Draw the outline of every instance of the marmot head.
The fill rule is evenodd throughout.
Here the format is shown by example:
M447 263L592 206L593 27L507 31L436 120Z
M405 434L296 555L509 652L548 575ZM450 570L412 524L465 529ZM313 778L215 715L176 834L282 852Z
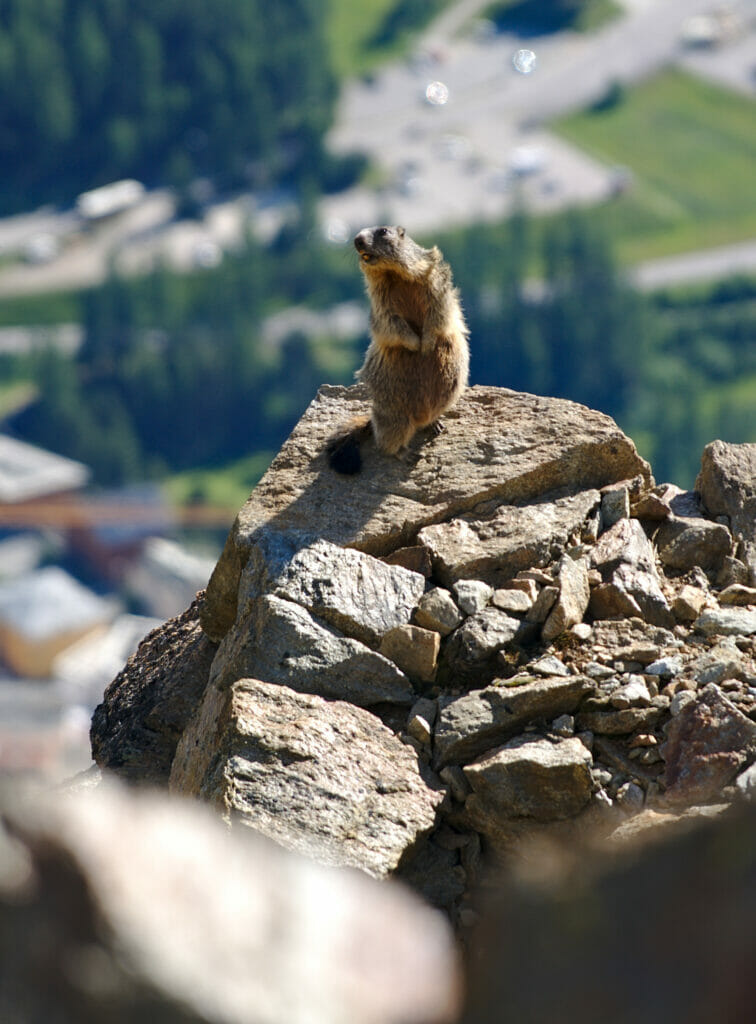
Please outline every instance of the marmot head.
M402 226L377 226L363 229L354 237L354 245L360 257L361 268L366 272L389 268L400 269L413 276L420 274L428 269L435 260L436 249L428 250L418 245L405 231Z

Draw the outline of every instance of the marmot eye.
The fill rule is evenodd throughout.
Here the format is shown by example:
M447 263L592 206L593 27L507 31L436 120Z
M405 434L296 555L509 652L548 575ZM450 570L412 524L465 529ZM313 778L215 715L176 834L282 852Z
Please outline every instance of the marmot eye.
M379 237L383 237L387 234L387 230L385 227L381 227L375 230L375 236Z

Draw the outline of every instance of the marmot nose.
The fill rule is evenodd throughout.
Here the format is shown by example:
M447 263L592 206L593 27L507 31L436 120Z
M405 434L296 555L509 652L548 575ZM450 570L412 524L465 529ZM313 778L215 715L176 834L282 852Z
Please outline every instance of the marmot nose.
M362 252L366 249L370 242L370 232L366 230L362 230L354 237L354 245L358 252Z

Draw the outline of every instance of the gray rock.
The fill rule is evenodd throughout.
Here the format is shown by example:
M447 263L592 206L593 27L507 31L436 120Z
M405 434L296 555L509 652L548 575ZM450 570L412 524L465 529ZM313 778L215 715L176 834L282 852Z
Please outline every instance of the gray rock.
M711 516L727 515L730 519L732 532L737 542L736 556L748 566L750 574L750 585L756 586L756 444L730 444L717 440L706 446L702 455L701 469L695 486Z
M286 685L300 692L316 694L332 699L347 699L361 707L383 702L411 704L416 696L407 677L393 662L354 639L345 637L329 626L319 622L307 611L298 605L271 595L253 602L245 616L220 647L213 665L213 678L226 685L238 679L248 677Z
M615 675L615 670L611 667L594 661L590 661L584 666L583 673L593 679L600 680L606 680Z
M672 718L667 733L667 739L661 751L665 761L664 783L666 792L665 797L670 804L681 803L689 805L714 799L742 770L756 759L756 724L744 715L713 683L698 693L697 697Z
M439 633L413 625L397 626L385 634L380 646L380 653L392 661L411 679L421 682L433 682L436 676L440 641Z
M558 586L548 585L542 588L532 607L526 615L526 620L535 624L545 622L549 615L559 595L559 590Z
M631 675L627 683L612 691L609 701L613 708L621 710L635 706L648 707L651 702L651 695L642 676Z
M598 491L591 490L553 501L542 501L520 507L508 504L500 505L486 518L471 515L422 529L417 538L430 549L436 574L443 582L449 584L462 577L476 577L496 583L507 580L523 569L548 564L564 550L570 536L580 530L586 518L599 501Z
M708 609L702 612L694 624L695 630L708 636L715 635L737 635L750 636L756 634L756 609L752 610L744 608L728 607L717 609Z
M437 587L430 590L421 597L414 615L414 621L423 628L435 630L442 636L446 636L454 630L462 621L463 617L448 591L442 588Z
M470 760L522 730L529 722L539 719L551 720L561 714L574 712L584 696L592 690L592 683L586 677L573 676L539 680L515 686L496 685L475 691L458 698L440 698L434 741L434 762L437 766Z
M731 638L727 637L698 657L693 664L692 669L694 678L699 684L720 683L729 679L742 679L744 675L744 668L743 655Z
M641 616L648 623L672 630L676 622L660 586L659 577L656 571L651 572L628 565L621 565L613 574L612 581L618 589L635 603L640 610Z
M438 709L436 701L425 697L420 697L413 705L409 714L409 721L415 715L423 717L428 723L431 729L435 723Z
M627 486L619 486L603 490L601 498L601 532L608 529L621 519L629 519L630 509L629 492Z
M331 1024L415 1024L456 1019L457 962L451 930L442 918L402 887L372 879L356 871L336 871L292 855L248 832L230 832L216 816L194 803L102 784L93 790L43 799L27 793L24 800L1 810L26 867L23 880L13 883L0 864L0 917L3 927L0 986L4 1022L149 1022L153 1024ZM343 952L354 947L372 951L367 963L357 963Z
M431 788L419 774L417 756L371 713L342 701L329 701L282 686L244 678L223 689L210 686L204 704L180 743L171 777L171 790L176 793L203 797L220 809L227 820L247 826L291 850L299 851L325 864L356 867L378 878L394 873L402 859L434 825L443 790Z
M421 432L412 440L406 459L384 456L369 440L363 447L363 473L351 480L334 473L326 467L326 441L354 416L369 414L370 406L365 387L322 387L237 518L209 584L201 623L209 637L220 641L236 619L240 575L264 526L285 533L304 533L380 556L412 543L420 528L468 513L484 502L528 504L562 487L576 493L640 475L650 481L650 471L631 442L608 416L574 403L484 387L468 388L453 411L444 416L445 432L431 441Z
M732 536L725 526L704 519L682 518L674 516L662 523L656 534L655 540L661 561L670 568L686 571L698 566L704 569L714 569L720 565L724 557L730 554L732 546Z
M660 709L655 707L646 707L640 708L635 707L621 710L591 710L580 712L576 719L576 727L581 730L588 730L599 735L624 735L653 726L659 718L661 713Z
M372 646L377 646L384 634L395 627L407 624L425 589L425 578L400 566L389 565L370 555L322 540L303 543L303 538L270 530L261 533L241 579L239 602L241 607L265 594L270 594L298 604L342 632Z
M553 742L521 735L463 769L474 793L468 800L469 810L479 822L484 816L499 817L528 817L543 821L567 818L577 814L590 801L592 757L579 740L574 738Z
M666 678L672 678L681 673L683 667L682 660L678 657L669 657L656 660L646 666L645 671L648 674Z
M520 621L495 608L486 608L481 612L466 619L463 623L447 640L443 654L444 668L446 676L464 681L476 678L486 663L492 664L492 659L495 654L516 638L521 628Z
M696 695L694 691L688 690L681 690L674 694L670 703L670 716L675 717L678 715L689 705L695 703L696 699Z
M608 581L615 570L622 565L628 565L651 573L655 571L655 560L653 548L637 519L622 519L602 535L591 553L591 565L600 571L604 580Z
M564 714L556 718L551 724L551 728L552 732L561 737L569 737L574 735L575 727L575 720L573 715Z
M453 585L454 595L458 606L466 615L472 615L483 610L489 602L493 594L493 588L483 581L472 579L461 579Z
M524 614L528 612L534 603L534 599L529 596L523 589L498 589L493 592L492 602L494 606L506 612L516 614Z
M542 628L542 638L547 643L577 623L581 622L587 609L590 597L587 564L583 559L575 560L565 554L559 564L559 594L553 607Z
M459 803L464 803L467 797L470 793L471 789L464 775L462 768L457 765L448 765L440 770L439 775L442 780L449 788L453 798Z
M556 676L566 676L570 674L564 663L557 657L553 655L546 655L528 664L528 671L533 672L539 675L551 677Z

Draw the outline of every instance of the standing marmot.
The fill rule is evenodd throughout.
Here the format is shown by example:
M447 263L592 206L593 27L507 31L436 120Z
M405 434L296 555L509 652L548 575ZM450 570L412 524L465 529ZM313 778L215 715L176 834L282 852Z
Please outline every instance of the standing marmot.
M450 270L438 248L424 249L411 239L402 227L385 226L362 229L354 239L371 304L371 342L357 378L366 384L372 401L372 417L353 422L330 442L328 449L329 464L340 473L357 473L361 465L359 443L370 422L379 449L393 455L409 443L416 430L435 424L439 417L455 403L467 384L469 360L466 326Z

